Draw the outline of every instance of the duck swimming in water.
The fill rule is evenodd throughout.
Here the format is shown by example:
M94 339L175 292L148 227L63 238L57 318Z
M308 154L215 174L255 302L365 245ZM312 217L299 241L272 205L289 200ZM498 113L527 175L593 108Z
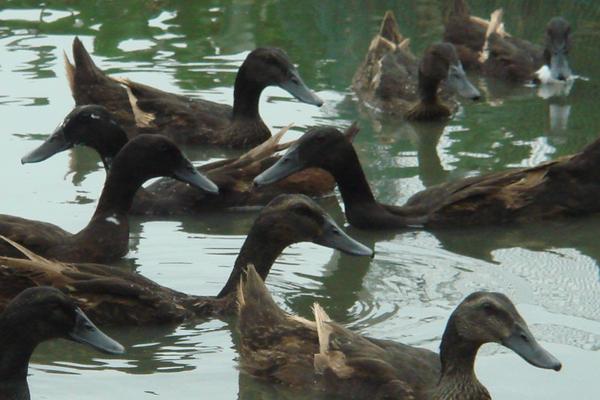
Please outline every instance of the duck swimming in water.
M229 279L217 296L199 296L182 293L160 285L136 273L100 264L65 263L48 260L17 244L13 243L28 259L0 257L0 308L4 307L11 298L26 287L44 285L56 287L67 292L87 314L100 324L121 325L138 325L164 323L178 323L192 319L229 315L235 312L237 286L247 264L253 264L263 279L267 277L274 262L284 249L294 243L308 241L353 255L362 256L372 256L373 252L344 233L328 215L308 197L300 195L280 195L266 206L259 214L252 226L236 260Z
M197 190L203 190L210 193L218 193L218 187L210 180L198 172L175 144L169 139L160 135L143 135L128 142L112 161L112 166L106 180L95 212L87 226L74 235L53 224L7 215L0 215L0 234L47 258L70 262L109 262L121 258L128 252L129 226L127 216L136 192L145 181L154 177L168 176L190 184ZM0 242L0 255L21 256L10 244Z
M475 358L480 347L486 343L498 343L512 350L529 363L539 368L561 370L561 364L558 360L538 344L525 322L509 299L501 293L475 292L466 297L451 314L442 337L439 354L426 349L414 347L392 341L369 338L353 332L332 321L318 304L314 305L314 322L285 313L276 305L260 277L250 265L238 291L241 368L256 378L286 385L292 388L337 394L341 398L382 400L386 399L439 400L491 400L489 392L477 378L474 369Z
M122 346L99 330L79 307L66 295L57 289L49 287L36 287L26 289L21 292L4 307L4 311L0 316L0 399L13 400L30 400L30 394L27 381L28 366L30 358L38 344L48 340L60 338L85 344L109 354L121 354L125 351Z
M327 170L334 176L342 197L348 222L356 227L364 229L394 229L410 227L447 227L473 225L494 225L590 214L600 212L600 178L597 173L600 162L600 139L585 147L581 152L532 167L515 169L462 179L432 186L414 195L402 206L382 204L375 200L356 153L352 145L339 130L332 127L312 128L294 144L278 162L255 178L254 183L259 186L273 183L303 168L318 167Z
M568 63L568 54L571 48L571 28L568 22L562 17L553 17L546 26L544 46L539 46L522 39L512 36L505 31L502 21L503 11L499 9L493 12L489 21L470 15L469 9L465 0L455 0L454 4L445 27L444 40L453 43L465 68L481 71L485 75L517 83L536 81L542 84L568 81L573 76Z
M299 193L314 197L320 197L331 194L335 186L335 182L332 176L324 170L316 169L309 169L293 175L277 184L262 188L253 188L252 179L277 161L280 157L273 154L288 147L291 143L282 144L278 143L287 128L238 158L218 161L197 167L198 172L205 175L219 187L219 194L206 193L177 180L167 178L158 180L145 188L140 188L136 194L129 212L133 215L147 215L158 216L187 215L234 207L263 206L281 193ZM89 146L98 152L107 172L116 156L128 140L126 133L119 125L113 115L101 106L95 105L77 106L66 116L64 121L46 141L21 159L23 163L40 162L59 152L69 149L76 145Z
M437 43L428 47L420 61L416 59L409 49L409 41L400 34L395 17L391 11L387 11L382 22L379 32L371 42L365 59L355 73L352 85L360 100L387 114L403 116L410 120L434 120L448 117L459 107L452 97L454 93L466 98L476 100L480 99L480 93L468 80L453 45L449 43Z
M166 92L125 79L110 78L96 66L79 39L75 38L73 44L74 65L65 57L65 63L71 91L77 105L98 104L107 108L115 117L131 138L143 133L161 134L169 137L180 145L210 145L239 148L253 147L267 140L271 135L269 130L262 120L259 113L259 101L262 91L269 86L278 86L285 90L302 102L319 106L323 104L322 100L305 85L297 70L291 62L285 52L276 48L258 48L249 53L239 70L235 82L233 107L204 100L191 98Z

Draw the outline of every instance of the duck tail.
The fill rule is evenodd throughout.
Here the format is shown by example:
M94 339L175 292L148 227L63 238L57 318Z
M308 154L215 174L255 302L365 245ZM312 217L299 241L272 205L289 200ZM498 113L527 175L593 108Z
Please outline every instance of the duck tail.
M71 69L67 68L67 75L71 70L72 74L69 80L75 82L75 74L77 74L77 81L80 82L82 81L95 82L100 79L106 79L104 72L94 63L90 55L79 38L75 37L72 47L73 54L74 66L69 62L72 68Z
M470 9L466 1L467 0L455 0L452 7L450 8L449 17L454 18L452 17L457 17L468 18L470 15Z
M360 131L360 128L357 121L355 121L344 131L344 135L349 142L353 142L355 138Z
M286 319L287 315L283 312L275 302L266 287L264 282L252 264L248 264L246 268L245 275L241 280L237 293L238 299L238 311L241 332L250 331L250 332L258 326L268 327L269 326L280 326L280 322Z
M404 39L401 33L400 34L398 23L392 10L387 10L385 14L381 24L379 32L379 36L397 45L399 45Z

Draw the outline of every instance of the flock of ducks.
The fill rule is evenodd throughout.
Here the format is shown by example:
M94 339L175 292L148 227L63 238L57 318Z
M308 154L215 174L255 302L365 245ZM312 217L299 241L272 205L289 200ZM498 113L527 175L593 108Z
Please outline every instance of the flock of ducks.
M538 165L440 184L413 195L403 206L384 204L375 199L352 141L359 129L353 124L343 132L331 126L312 127L296 142L279 144L285 129L273 136L259 114L259 97L266 86L279 86L304 103L320 106L323 102L305 83L285 52L272 47L253 50L240 67L235 82L233 107L165 92L130 80L109 77L97 67L78 38L73 41L73 63L65 57L68 81L77 106L43 144L22 158L22 163L37 163L80 144L95 149L106 170L106 181L95 211L86 227L75 234L48 223L0 214L0 308L0 398L29 399L26 375L29 358L39 342L60 337L87 344L107 353L122 353L125 349L93 325L137 325L178 322L238 314L242 370L257 378L305 390L323 391L354 399L491 399L473 371L477 349L491 341L506 346L535 367L560 370L562 364L538 344L511 301L502 293L476 292L464 299L452 313L443 334L439 354L403 344L359 335L332 321L317 303L314 307L314 322L285 313L276 305L263 283L277 257L290 244L308 241L357 256L373 256L373 251L350 237L310 197L326 196L337 184L343 200L347 222L365 230L493 224L538 220L600 211L600 188L595 166L600 160L600 142L592 143L577 154ZM561 17L549 21L543 47L509 35L504 29L501 10L493 13L490 21L471 16L464 0L456 0L447 22L443 43L430 45L419 60L410 50L410 40L402 36L392 11L387 13L351 83L360 101L379 112L416 120L432 120L450 117L458 105L456 95L477 101L482 95L468 79L464 69L518 83L567 84L573 78L566 59L571 44L569 24ZM208 296L189 295L160 285L140 275L107 264L127 254L129 234L128 215L192 215L220 208L263 205L219 294ZM247 149L244 155L195 168L178 146L207 145ZM155 177L164 177L144 189L143 183Z

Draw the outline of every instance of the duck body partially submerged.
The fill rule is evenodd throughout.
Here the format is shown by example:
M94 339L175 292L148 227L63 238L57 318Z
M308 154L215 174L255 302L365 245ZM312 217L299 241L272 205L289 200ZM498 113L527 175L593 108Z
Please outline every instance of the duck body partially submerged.
M238 148L246 148L255 146L267 140L271 135L269 130L259 115L259 101L262 91L269 86L278 86L286 90L301 101L318 106L322 105L322 100L305 85L296 69L282 50L274 48L258 48L250 53L238 71L235 84L233 107L200 99L192 99L184 96L166 92L126 79L108 77L105 73L96 66L80 40L76 38L73 43L74 65L65 57L67 75L73 96L77 105L96 104L104 106L111 112L130 138L146 133L166 135L181 145L209 145Z
M434 120L448 117L457 109L458 104L453 97L454 93L473 100L479 99L480 93L467 79L453 46L448 43L436 43L427 48L421 60L417 59L409 49L410 40L400 34L396 20L392 12L388 10L384 17L379 32L371 42L365 59L355 73L352 85L360 100L386 114L401 116L414 120Z

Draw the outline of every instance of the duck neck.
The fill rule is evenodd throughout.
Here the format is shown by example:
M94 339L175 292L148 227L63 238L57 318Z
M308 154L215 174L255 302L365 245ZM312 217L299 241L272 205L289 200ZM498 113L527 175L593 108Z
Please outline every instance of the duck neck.
M138 176L127 168L114 168L114 166L109 171L93 218L109 216L114 214L118 216L127 215L137 191L145 180Z
M29 392L27 386L27 379L28 363L37 343L28 336L19 331L15 326L21 326L23 323L15 323L10 321L3 317L0 317L0 399L29 399Z
M375 204L376 202L357 155L351 143L348 142L348 145L344 151L341 158L343 162L334 162L332 168L328 168L329 172L334 176L341 194L346 209L350 209L355 206L369 204Z
M259 217L252 227L244 243L236 260L232 271L225 285L216 297L221 298L236 291L243 273L248 264L252 264L263 280L267 277L273 264L276 259L289 244L281 239L270 233L270 224L262 222Z
M475 374L474 368L475 358L480 347L481 343L469 341L460 338L454 323L450 321L443 336L440 348L441 372L440 380L431 400L486 400L491 398L488 392L485 388L478 380Z
M438 100L437 92L441 81L437 79L425 76L420 69L419 71L418 80L418 89L419 99L422 104L428 105L437 104Z
M246 65L242 64L236 77L234 89L233 119L235 120L260 119L259 112L259 102L260 96L265 87L264 85L257 82L251 78Z

